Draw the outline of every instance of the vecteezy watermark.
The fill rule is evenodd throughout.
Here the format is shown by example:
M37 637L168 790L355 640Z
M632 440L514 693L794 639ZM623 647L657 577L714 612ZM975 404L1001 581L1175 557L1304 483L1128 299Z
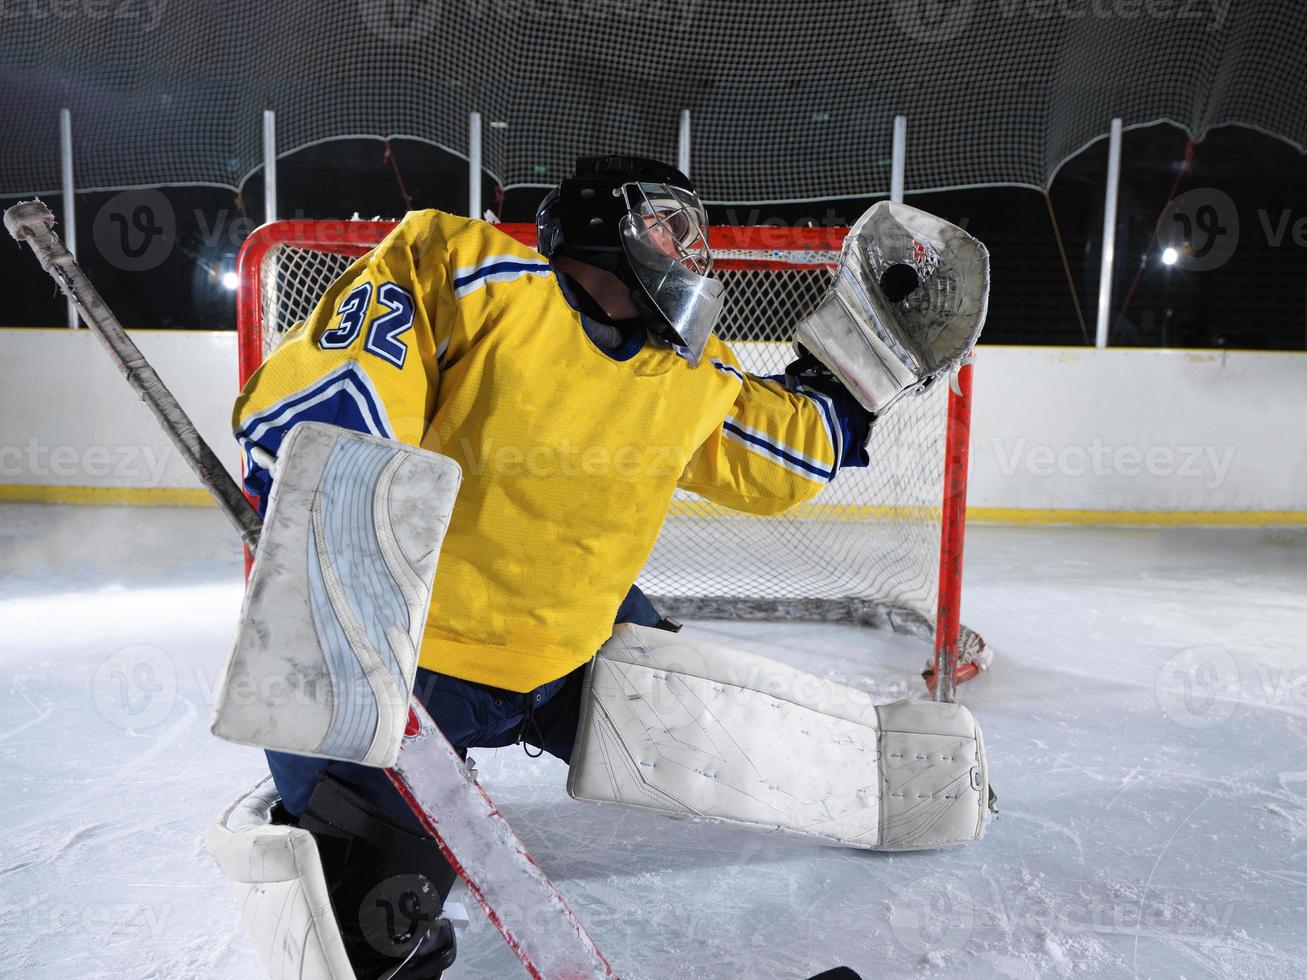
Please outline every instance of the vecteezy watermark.
M1155 678L1155 693L1158 704L1168 719L1185 728L1196 729L1210 728L1225 722L1233 715L1241 699L1241 685L1237 662L1228 650L1214 645L1204 644L1186 648L1168 659Z
M92 228L93 239L100 255L113 266L126 272L140 272L156 268L170 256L176 243L177 231L176 215L167 197L158 190L127 190L113 196L97 211Z
M994 4L981 8L990 20L995 16L1009 20L1021 17L1037 20L1059 19L1070 22L1093 20L1139 21L1144 19L1170 22L1180 25L1205 24L1208 32L1220 29L1225 23L1232 0L999 0ZM975 19L976 0L893 0L892 12L897 25L913 39L930 44L937 44L955 39L970 27Z
M1158 445L1148 447L1126 444L1113 444L1096 437L1087 445L1073 445L1056 448L1044 445L1030 445L1024 436L1009 444L1002 437L993 437L992 444L1002 477L1011 477L1023 470L1029 475L1040 478L1058 476L1075 478L1116 476L1131 478L1145 475L1162 478L1203 479L1205 489L1215 489L1224 483L1236 453L1236 447L1181 445L1176 446Z
M545 18L554 23L562 21L584 22L610 18L660 25L674 29L688 27L697 9L698 0L646 0L640 3L631 3L627 0L357 0L357 10L367 30L385 42L402 45L420 42L429 37L446 18L492 19L501 23L511 23L534 17Z
M892 14L895 22L904 33L915 40L929 44L937 44L951 40L961 35L971 23L977 0L892 0Z
M111 446L99 445L81 448L66 445L48 446L32 436L24 446L0 446L0 477L58 477L63 478L92 477L130 480L134 486L158 486L174 450L170 445L160 447L145 445Z
M1166 207L1158 226L1158 244L1167 256L1163 259L1180 269L1199 272L1214 270L1226 264L1234 255L1241 241L1250 229L1241 229L1237 207L1230 195L1213 188L1196 188L1178 196ZM1261 233L1261 242L1268 248L1277 249L1290 246L1307 249L1307 216L1288 208L1275 212L1260 207L1256 212L1256 230Z
M889 918L891 929L900 946L913 955L960 949L973 933L976 916L976 902L965 880L942 872L913 880L893 890L890 902Z
M387 877L368 891L359 905L357 919L364 940L377 952L398 962L410 954L424 938L441 912L442 900L434 884L421 874L407 873Z
M683 446L579 446L565 439L558 443L516 444L497 445L489 439L474 447L465 437L460 437L464 470L478 476L487 472L506 477L524 476L546 478L554 476L628 479L669 477L682 473L689 461Z
M0 0L0 21L21 18L67 20L82 18L93 21L139 22L143 31L152 33L161 22L166 0Z
M1002 17L1028 16L1033 19L1049 19L1058 18L1071 21L1090 19L1102 21L1109 20L1135 21L1145 19L1179 23L1207 23L1206 30L1210 32L1221 28L1225 23L1232 0L998 0L998 9Z
M1307 671L1300 667L1260 662L1246 663L1242 672L1234 655L1225 648L1209 643L1185 648L1169 658L1159 671L1155 683L1157 701L1168 719L1186 728L1199 729L1217 726L1232 717L1240 704L1291 706L1299 711L1307 706Z
M1214 188L1196 188L1174 198L1165 209L1158 226L1158 243L1165 249L1170 249L1176 267L1191 271L1209 271L1224 265L1234 254L1239 242L1240 232L1238 212L1234 202L1228 194Z
M1072 895L1053 893L1039 879L1025 877L1017 887L1001 887L991 882L982 910L1009 930L1037 934L1167 935L1176 939L1210 937L1229 933L1237 908L1236 903L1218 899L1209 901L1191 888L1172 893L1153 887L1147 889L1144 901L1133 890L1121 889L1102 894L1090 891Z
M209 253L236 252L260 222L244 212L226 208L210 211L196 208L179 214L161 191L147 189L125 191L111 197L96 213L92 230L96 246L103 259L122 271L137 272L156 268L169 258L179 243L179 228L186 227L188 241L193 238L196 249ZM301 210L287 219L287 234L293 239L297 232L311 237L321 246L354 244L351 228L360 224L357 220L325 219L307 219Z
M383 41L394 44L410 44L420 42L429 37L435 29L450 0L358 0L357 9L367 30Z
M168 654L158 647L142 644L120 649L104 660L96 670L91 683L92 698L97 708L109 722L124 729L136 731L151 728L169 717L176 699L177 683L175 668Z

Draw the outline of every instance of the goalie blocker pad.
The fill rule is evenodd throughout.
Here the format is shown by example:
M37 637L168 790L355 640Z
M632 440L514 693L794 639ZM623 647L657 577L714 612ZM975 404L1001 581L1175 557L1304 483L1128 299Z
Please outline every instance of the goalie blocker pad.
M392 766L399 752L441 545L461 479L460 467L447 457L389 440L319 423L304 422L291 429L278 455L267 515L245 595L238 632L218 692L213 734L228 740L263 748L379 766Z
M837 275L815 311L797 325L795 341L817 358L872 415L880 415L902 395L924 388L936 378L957 367L975 345L985 321L989 288L989 257L985 246L960 228L919 209L897 203L879 202L862 215L845 237Z
M623 624L588 665L577 737L567 789L574 799L651 809L668 815L698 817L815 838L823 843L877 850L907 850L959 845L983 837L989 794L986 757L980 729L965 706L927 701L902 701L876 706L865 693L750 653L656 629Z

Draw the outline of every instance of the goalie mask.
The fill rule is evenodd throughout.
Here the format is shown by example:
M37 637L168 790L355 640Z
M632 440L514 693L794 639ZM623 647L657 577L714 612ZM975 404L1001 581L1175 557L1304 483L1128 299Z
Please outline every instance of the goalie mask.
M688 178L672 167L645 158L612 156L580 158L574 174L546 196L537 213L538 248L546 257L567 256L613 273L627 286L648 332L681 350L691 364L697 364L725 302L723 283L710 277L711 263L706 212Z

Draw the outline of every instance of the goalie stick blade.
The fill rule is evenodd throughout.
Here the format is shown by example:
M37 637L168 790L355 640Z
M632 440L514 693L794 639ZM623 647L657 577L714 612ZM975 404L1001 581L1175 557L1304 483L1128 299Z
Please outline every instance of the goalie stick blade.
M471 777L457 753L419 703L413 702L397 762L386 773L426 829L435 837L448 860L531 976L543 980L577 980L616 976L558 890L539 867L488 796Z

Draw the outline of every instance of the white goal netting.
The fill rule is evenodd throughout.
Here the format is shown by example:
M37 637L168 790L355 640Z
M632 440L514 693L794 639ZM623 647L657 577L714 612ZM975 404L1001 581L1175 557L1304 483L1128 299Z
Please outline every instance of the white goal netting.
M666 614L694 618L809 619L860 622L932 639L940 587L941 506L944 483L949 386L939 384L925 394L901 403L875 426L869 446L870 467L844 469L818 498L777 517L757 517L732 512L685 490L679 492L639 584ZM717 333L731 345L747 371L777 375L794 356L791 340L794 324L817 303L831 275L842 230L832 229L782 248L714 248L717 273L727 286L727 302ZM306 318L323 292L353 259L386 233L385 223L361 223L343 246L338 235L313 222L286 222L261 228L243 250L240 320L243 380L290 327ZM962 652L978 641L964 626L960 639ZM749 237L738 229L723 229L736 240Z
M1299 0L889 0L873 3L821 0L321 0L297 3L232 0L221 4L11 2L1 5L0 63L5 69L6 97L0 100L0 190L11 195L58 189L57 109L72 109L79 190L189 182L239 190L262 163L262 110L275 110L281 154L343 138L409 138L467 156L470 112L483 116L482 151L486 173L506 187L556 185L583 153L622 152L670 160L675 153L682 109L694 120L690 170L706 200L723 204L883 195L889 188L893 116L909 117L907 185L912 191L999 184L1047 187L1063 162L1106 132L1113 116L1132 127L1170 119L1198 139L1218 125L1243 124L1307 147L1307 107L1291 72L1307 42L1307 5Z

